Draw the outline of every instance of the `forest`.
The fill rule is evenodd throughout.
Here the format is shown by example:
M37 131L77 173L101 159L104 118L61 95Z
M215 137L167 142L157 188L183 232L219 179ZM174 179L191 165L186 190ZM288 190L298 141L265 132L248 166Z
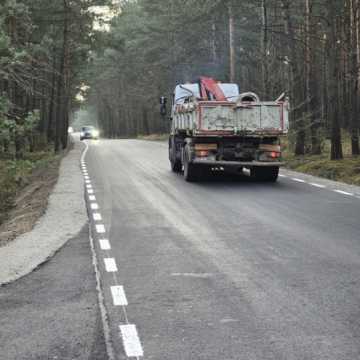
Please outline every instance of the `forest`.
M327 140L331 145L331 159L343 158L343 137L347 138L354 156L359 155L359 74L360 54L359 23L359 0L202 0L139 0L122 2L121 11L112 21L111 27L98 51L92 54L87 72L87 82L90 87L87 104L95 110L105 136L112 137L132 136L167 131L168 123L159 117L158 98L163 95L169 96L176 83L196 80L202 75L212 76L221 81L239 83L241 91L255 91L263 99L273 100L285 91L291 102L291 130L289 138L293 152L297 155L321 153Z
M0 5L0 153L13 153L16 158L23 158L25 151L32 151L52 144L56 152L67 147L68 138L67 133L71 113L77 107L76 96L82 83L82 71L87 61L90 51L95 48L96 34L93 30L94 15L90 10L93 5L105 5L107 1L91 0L67 0L55 1L33 0L1 0Z
M0 205L0 224L2 211L12 207L15 195L19 189L23 187L31 173L39 166L46 167L52 159L68 147L68 127L72 114L79 106L76 96L79 92L84 81L83 70L89 58L89 53L97 47L97 32L92 29L96 15L91 10L93 6L106 5L108 1L90 0L61 0L57 1L39 0L0 0Z
M291 147L296 155L321 153L327 140L331 145L331 159L343 159L343 137L349 139L352 156L359 155L359 75L360 57L359 0L170 0L133 0L113 2L109 0L66 0L56 1L34 0L2 0L0 4L0 154L22 159L24 153L51 147L56 153L67 147L68 139L67 130L74 113L80 109L87 109L93 113L104 137L125 137L167 132L170 123L159 116L158 97L164 95L169 96L176 83L197 80L201 75L211 76L221 81L239 83L241 91L254 91L263 99L273 100L285 91L291 102L291 130L289 136ZM90 10L95 6L115 10L107 27L100 30L94 29L95 14Z

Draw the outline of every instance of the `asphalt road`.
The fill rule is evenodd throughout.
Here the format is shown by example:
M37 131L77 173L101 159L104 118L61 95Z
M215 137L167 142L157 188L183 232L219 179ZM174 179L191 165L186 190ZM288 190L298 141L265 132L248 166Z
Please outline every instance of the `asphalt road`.
M202 183L186 183L181 176L170 172L165 143L130 140L102 140L90 143L83 169L87 182L89 215L96 213L92 228L105 306L108 317L110 352L116 360L144 355L144 359L265 360L318 359L349 360L360 359L360 198L342 191L337 192L322 183L314 184L284 176L275 184L256 183L246 178L216 176ZM116 295L111 294L111 286L118 286Z
M107 358L106 348L103 333L103 327L98 304L98 297L91 252L89 244L89 229L86 225L80 233L59 250L53 258L31 273L15 282L0 288L0 360L103 360Z

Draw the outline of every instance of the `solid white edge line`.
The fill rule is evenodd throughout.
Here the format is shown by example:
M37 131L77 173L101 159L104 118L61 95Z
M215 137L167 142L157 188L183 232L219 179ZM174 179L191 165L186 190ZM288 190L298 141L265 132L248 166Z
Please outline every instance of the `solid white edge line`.
M111 286L110 288L112 296L114 306L127 306L128 304L128 303L124 289L124 287L122 286Z
M100 213L93 213L93 217L94 221L101 221L102 219L102 217Z
M104 262L106 271L109 272L117 272L118 270L115 259L113 258L104 258Z
M136 327L134 324L128 324L124 325L119 326L123 342L125 352L128 357L141 357L144 355Z
M353 195L355 194L351 193L345 191L339 190L334 190L334 192L338 192L337 193L349 196L355 196Z
M111 246L109 240L107 239L99 239L99 242L101 250L111 250Z
M98 224L97 223L96 228L97 233L105 233L105 226L102 224Z
M326 186L321 184L313 183L308 183L311 185L318 188L326 188Z
M300 183L305 183L305 180L304 180L297 178L292 178L292 180L293 180Z
M95 250L94 242L91 234L92 232L91 226L89 223L89 236L90 246L92 254L92 262L94 267L96 280L96 288L98 295L98 300L100 311L103 328L106 350L109 360L115 360L115 353L112 345L110 327L108 321L109 317L105 305L105 300L104 296L102 292L101 279L100 272L98 266L98 262ZM86 148L83 152L81 158L83 162L89 147L86 142L84 142Z

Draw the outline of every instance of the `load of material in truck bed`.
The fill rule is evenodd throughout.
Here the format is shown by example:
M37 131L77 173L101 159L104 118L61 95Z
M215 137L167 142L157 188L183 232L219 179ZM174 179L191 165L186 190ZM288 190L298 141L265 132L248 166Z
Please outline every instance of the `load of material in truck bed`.
M271 134L278 135L286 133L288 129L288 102L284 99L272 102L268 101L264 102L260 101L257 95L253 93L248 93L240 94L236 84L218 84L225 97L225 101L217 101L213 100L207 101L201 100L199 86L198 84L187 84L185 85L178 85L175 89L173 108L173 132L186 131L190 132L194 135L219 135L219 133L231 135L232 134Z

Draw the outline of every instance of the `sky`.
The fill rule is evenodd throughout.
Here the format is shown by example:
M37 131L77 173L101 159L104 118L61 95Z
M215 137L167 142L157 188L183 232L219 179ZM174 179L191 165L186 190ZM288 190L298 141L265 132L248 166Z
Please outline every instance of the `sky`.
M91 11L97 15L99 16L99 20L94 22L94 29L96 30L109 31L109 26L108 22L115 16L119 13L120 9L120 1L118 0L113 0L113 4L119 6L117 10L111 9L107 6L94 6L89 9Z

